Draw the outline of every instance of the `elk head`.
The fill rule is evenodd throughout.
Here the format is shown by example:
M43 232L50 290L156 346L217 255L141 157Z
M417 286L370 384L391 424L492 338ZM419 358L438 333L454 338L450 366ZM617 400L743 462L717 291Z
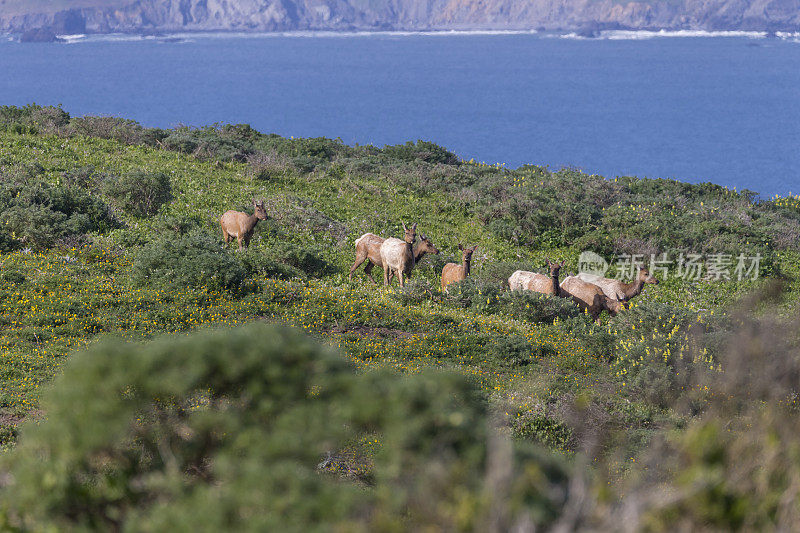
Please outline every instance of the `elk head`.
M257 219L262 220L267 220L267 213L265 207L265 202L262 198L262 200L254 200L254 214Z
M462 260L466 263L471 261L472 256L476 249L477 249L478 245L470 247L464 247L459 243L458 247L462 252Z
M439 251L424 233L420 233L420 242L417 248L417 252L421 252L430 253L435 255L439 254Z
M640 265L638 267L638 280L644 283L652 284L657 285L659 282L655 276L650 273L648 269Z
M407 228L405 224L401 222L403 226L404 232L404 241L408 244L414 245L416 239L416 231L417 223L414 223L411 228Z
M553 262L549 259L546 259L547 266L549 267L551 277L556 277L560 274L560 269L563 267L564 261L557 262Z

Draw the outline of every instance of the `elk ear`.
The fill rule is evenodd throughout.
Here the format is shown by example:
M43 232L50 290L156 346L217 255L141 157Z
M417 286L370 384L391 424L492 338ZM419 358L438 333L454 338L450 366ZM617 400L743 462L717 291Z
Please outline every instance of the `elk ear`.
M428 240L427 236L423 233L420 233L421 240Z
M474 253L478 247L478 245L476 245L472 247L471 252L473 252Z
M401 223L403 227L404 231L408 231L408 230L404 222L402 220Z
M412 226L412 231L416 231L417 225L416 221Z
M463 251L463 246L460 244L458 244L458 249Z

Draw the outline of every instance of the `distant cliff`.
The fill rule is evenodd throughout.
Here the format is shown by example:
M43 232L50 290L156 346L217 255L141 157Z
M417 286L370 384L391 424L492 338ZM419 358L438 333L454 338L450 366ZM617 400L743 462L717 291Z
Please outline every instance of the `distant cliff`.
M591 30L606 28L797 31L800 27L800 0L644 0L640 1L610 0L107 0L0 0L0 31L21 33L36 28L45 28L56 33L160 32L169 31L278 31L301 30L356 30L505 29Z

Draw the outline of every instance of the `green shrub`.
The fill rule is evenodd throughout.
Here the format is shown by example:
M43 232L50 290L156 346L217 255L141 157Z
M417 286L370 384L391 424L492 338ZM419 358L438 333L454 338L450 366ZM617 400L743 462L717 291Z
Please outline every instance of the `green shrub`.
M4 270L0 276L0 279L6 283L15 284L15 285L24 283L26 280L25 274L15 271Z
M457 307L472 308L479 312L491 313L497 311L500 306L500 299L502 288L500 285L470 277L462 281L448 285L448 291L444 299L445 304Z
M178 290L193 287L203 286L211 290L244 290L247 271L241 261L221 248L219 241L200 229L194 229L183 235L163 235L147 244L137 251L132 264L131 278L134 283L141 283Z
M404 287L399 287L391 293L393 298L405 305L414 304L419 304L425 301L430 300L434 297L436 290L432 283L425 279L413 279L406 282Z
M519 411L515 417L511 420L511 428L515 437L538 443L551 449L566 450L572 438L572 431L562 423L540 412L534 411Z
M28 244L40 249L49 247L60 240L83 235L92 231L102 232L116 226L116 222L111 218L107 205L84 189L73 187L55 186L39 178L35 178L24 175L20 177L1 175L0 180L0 220L10 233L0 240L0 246L8 249L17 243Z
M501 335L492 339L486 350L488 357L499 361L503 364L510 367L523 366L533 363L534 352L533 348L527 338L519 335Z
M86 116L74 118L69 122L68 135L80 135L84 136L115 140L127 144L140 144L144 142L145 138L145 130L138 122L131 120L108 116Z
M186 153L192 153L197 148L198 144L197 139L189 133L184 131L176 131L163 140L163 145L166 149Z
M251 272L261 273L271 277L286 279L294 277L304 278L311 277L317 278L326 276L334 272L333 268L322 256L322 247L283 242L272 242L267 247L251 248L242 255L242 259Z
M61 177L60 184L69 187L75 187L84 189L89 188L94 184L95 178L95 168L92 166L84 166L86 167L75 168L62 172Z
M508 279L515 271L520 270L530 271L532 268L532 263L529 261L525 262L515 261L486 261L480 268L473 271L472 275L483 281L500 285L508 289Z
M153 230L157 233L167 232L179 235L185 235L194 229L201 228L205 222L200 215L195 213L184 214L160 216L156 221Z
M6 130L18 133L30 133L34 134L40 131L49 134L55 134L69 123L70 115L58 106L40 106L36 104L31 104L23 107L7 106L0 106L0 125L6 126Z
M318 164L316 160L306 155L302 155L293 158L292 162L293 166L303 173L309 173L313 172Z
M4 481L0 489L0 528L23 530L164 530L205 529L247 531L386 530L401 525L412 530L462 528L476 531L490 522L505 530L520 522L545 529L558 518L566 501L567 475L564 464L540 449L491 434L485 399L464 377L428 371L408 378L380 372L356 374L343 358L294 330L258 324L237 329L166 337L142 345L108 340L72 357L42 401L47 420L23 425L18 445L3 456L0 465ZM340 479L337 473L349 471L347 447L367 432L381 438L371 466L372 488L367 491Z
M414 142L409 141L404 144L394 145L387 145L382 149L382 153L391 158L406 161L420 160L429 163L437 163L449 165L456 165L460 162L456 155L442 147L427 141L418 140Z
M580 315L580 310L570 299L528 291L505 291L500 298L503 311L513 317L533 322L544 323L553 323L556 319L565 320Z
M269 278L278 279L287 279L298 278L305 279L305 273L300 269L280 261L273 255L262 249L250 247L240 256L243 263L250 273L263 275Z
M105 175L103 183L103 192L128 214L139 217L151 216L157 213L161 206L172 199L172 192L169 178L166 174L159 172L152 172L136 171L121 175Z

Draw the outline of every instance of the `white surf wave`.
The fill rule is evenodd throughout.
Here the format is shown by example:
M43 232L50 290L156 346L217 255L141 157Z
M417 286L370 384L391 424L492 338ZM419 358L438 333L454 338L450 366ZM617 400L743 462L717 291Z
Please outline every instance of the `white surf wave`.
M766 32L748 31L716 31L694 30L661 30L657 31L647 30L604 30L599 32L596 36L590 37L586 35L581 35L575 32L551 35L550 37L557 37L562 39L583 40L593 39L602 40L646 40L658 38L716 38L720 37L760 39L768 37Z
M256 39L279 38L358 38L381 37L432 36L476 36L483 35L487 36L518 35L535 35L537 30L449 30L445 31L425 31L419 32L409 31L318 31L262 32L173 32L151 35L127 34L109 34L65 35L59 36L69 43L112 42L157 41L187 41L219 39Z
M82 40L86 38L86 34L75 34L73 35L57 35L57 38L61 39L68 43L76 42Z
M756 39L767 37L767 32L730 30L722 31L690 30L662 30L658 31L638 30L610 30L600 32L600 38L612 40L638 40L658 38L686 38L737 37L751 38Z
M199 40L294 38L305 39L320 38L324 39L428 36L432 37L534 35L541 38L554 38L576 40L646 40L660 38L715 38L720 37L735 38L764 39L769 35L765 32L747 31L664 30L657 31L647 30L605 30L598 32L596 36L589 36L574 32L561 33L553 32L540 33L535 30L443 30L439 31L293 31L281 32L229 32L219 31L197 32L169 32L151 35L114 33L110 34L90 34L58 35L68 44L110 42L195 42ZM800 32L776 32L774 36L783 41L800 42Z

